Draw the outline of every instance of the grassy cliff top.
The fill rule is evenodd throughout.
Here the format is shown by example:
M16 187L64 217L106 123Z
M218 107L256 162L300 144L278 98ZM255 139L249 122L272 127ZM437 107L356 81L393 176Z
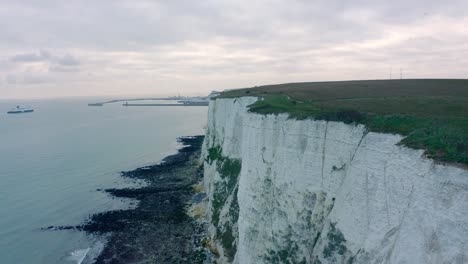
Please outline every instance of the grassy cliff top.
M417 80L381 80L295 83L261 86L250 88L227 91L222 93L220 98L231 98L245 96L257 96L264 99L251 105L249 111L264 114L271 114L288 113L291 118L302 119L310 118L322 120L339 121L347 123L364 124L370 131L388 133L394 133L406 136L401 143L409 147L417 149L425 149L428 157L441 161L468 164L468 80L440 79L419 79Z

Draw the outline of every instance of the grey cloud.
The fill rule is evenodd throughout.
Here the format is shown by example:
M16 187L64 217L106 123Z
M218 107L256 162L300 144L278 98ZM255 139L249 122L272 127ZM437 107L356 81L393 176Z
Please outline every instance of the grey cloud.
M289 27L296 26L309 30L317 39L331 35L344 37L341 33L352 31L357 32L358 26L353 27L341 20L339 14L343 13L349 5L336 1L319 2L313 1L226 1L209 0L205 1L98 1L91 5L80 2L65 2L45 0L40 2L28 1L20 1L10 6L0 17L5 23L15 20L15 27L5 27L5 31L14 37L16 43L30 44L34 43L38 46L53 46L57 45L71 47L75 45L105 49L138 49L146 46L166 44L189 40L202 40L217 36L224 36L257 40L270 40ZM355 6L372 5L370 1L359 1ZM361 35L366 31L360 30ZM390 5L381 3L385 7ZM17 34L27 32L29 34Z
M27 62L25 63L32 62L36 62L47 61L52 58L51 57L50 53L46 51L41 51L38 53L31 53L19 54L12 56L10 60L14 62Z
M0 23L7 25L14 20L16 24L2 28L4 35L9 35L16 45L24 45L30 49L36 47L65 48L80 48L107 51L114 50L128 50L139 51L161 45L173 45L189 41L209 41L214 38L228 38L245 41L246 45L238 49L248 49L254 47L277 46L284 51L301 48L318 48L350 41L360 41L382 35L382 26L386 24L398 25L411 24L430 15L443 15L453 17L464 17L468 8L468 1L454 0L448 4L438 0L414 1L395 0L390 2L381 0L323 1L295 0L291 1L273 0L227 1L212 0L200 1L177 0L169 1L120 1L110 0L96 1L91 4L83 1L45 1L12 1L7 12L0 11ZM3 40L0 46L13 44ZM357 19L367 14L369 18ZM300 33L290 33L295 30Z
M11 84L16 84L17 80L15 76L11 75L7 75L5 78L6 83Z
M0 70L13 74L24 72L27 65L43 64L41 70L53 75L72 77L87 72L92 72L104 83L113 81L121 77L126 80L131 80L133 76L149 83L159 76L175 76L179 79L203 78L203 84L210 83L211 78L220 84L231 87L236 83L260 82L256 77L267 82L282 81L293 81L298 75L302 76L300 81L351 78L375 78L380 68L397 67L407 67L426 75L438 73L438 60L444 64L443 76L431 77L457 76L462 74L461 66L467 65L468 50L466 30L460 29L460 25L468 21L468 0L452 0L448 3L440 0L357 0L353 1L333 0L322 1L300 0L206 0L202 1L182 0L163 1L145 0L62 1L54 0L7 0L0 3L0 34L2 38L0 49L1 54L17 54L6 59L11 65L3 66ZM190 84L202 86L194 81ZM47 50L37 52L38 48ZM129 84L128 89L135 88Z
M4 79L5 83L11 85L22 85L45 84L64 80L56 77L64 74L68 75L80 72L81 62L74 56L68 53L61 55L46 50L42 50L38 52L22 53L11 56L6 62L0 63L0 69L7 73Z
M52 76L48 75L47 73L27 72L18 72L20 73L10 74L5 77L5 81L7 84L14 85L29 85L40 84L49 83L53 81L53 80Z
M46 75L42 75L28 74L29 75L24 75L22 80L23 84L39 84L48 83L52 81L50 77Z
M69 54L64 55L62 56L54 55L47 51L40 51L37 53L30 53L18 54L11 57L9 61L20 63L43 62L47 62L52 64L56 64L64 66L76 66L80 64L77 58Z
M76 67L72 67L60 65L49 66L49 72L79 72L80 70L80 69Z
M37 53L30 53L18 54L11 57L10 61L17 64L24 64L40 62L46 65L44 66L48 68L48 72L55 73L77 72L80 71L79 67L81 63L77 58L69 54L66 54L62 56L52 54L51 52L45 51L40 51ZM22 79L29 80L24 83L34 83L38 82L42 83L45 82L43 77L39 78L34 74L34 70L28 69L30 70L24 71L24 76L36 76L32 78L24 78ZM7 81L9 83L13 83L8 81ZM33 72L33 75L30 73Z
M64 66L76 66L80 64L80 62L74 57L68 54L64 56L56 58L55 60L59 65Z

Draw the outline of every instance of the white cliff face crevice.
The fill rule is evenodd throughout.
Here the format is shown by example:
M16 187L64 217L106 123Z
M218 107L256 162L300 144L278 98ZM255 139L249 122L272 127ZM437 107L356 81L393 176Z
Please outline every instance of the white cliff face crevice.
M423 156L423 151L410 149L399 145L402 136L368 132L365 126L314 120L294 120L285 115L261 115L248 112L248 106L258 100L251 96L234 99L217 99L210 102L208 126L203 151L205 174L205 185L209 201L209 218L213 217L212 213L216 197L220 197L219 186L228 182L220 171L221 162L206 162L211 148L219 147L221 157L241 162L240 174L235 177L236 198L231 189L222 200L227 202L220 207L220 221L210 227L210 231L223 255L223 242L216 235L217 230L223 230L227 222L235 232L235 250L231 249L232 257L221 257L222 262L249 263L352 263L461 263L468 260L466 245L468 241L468 170L437 164Z

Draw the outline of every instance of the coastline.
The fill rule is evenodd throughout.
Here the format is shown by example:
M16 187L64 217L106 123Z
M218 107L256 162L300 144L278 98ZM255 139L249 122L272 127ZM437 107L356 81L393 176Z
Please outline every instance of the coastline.
M93 215L87 223L76 228L93 235L106 236L107 243L93 263L202 263L205 257L203 252L202 245L205 234L205 226L187 215L187 208L193 203L192 199L195 194L194 185L201 181L204 172L198 163L204 136L194 136L192 137L182 137L177 140L184 145L176 154L165 157L160 164L138 168L131 171L121 172L122 176L132 179L144 180L147 184L138 188L106 189L105 191L115 197L136 199L139 203L136 207L124 210L109 211Z

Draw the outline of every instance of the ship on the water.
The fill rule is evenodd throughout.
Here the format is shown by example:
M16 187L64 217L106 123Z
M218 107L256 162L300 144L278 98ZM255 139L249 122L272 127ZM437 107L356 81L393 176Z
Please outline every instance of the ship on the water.
M29 113L34 111L35 110L30 107L25 107L17 106L6 113L10 114L25 113Z

